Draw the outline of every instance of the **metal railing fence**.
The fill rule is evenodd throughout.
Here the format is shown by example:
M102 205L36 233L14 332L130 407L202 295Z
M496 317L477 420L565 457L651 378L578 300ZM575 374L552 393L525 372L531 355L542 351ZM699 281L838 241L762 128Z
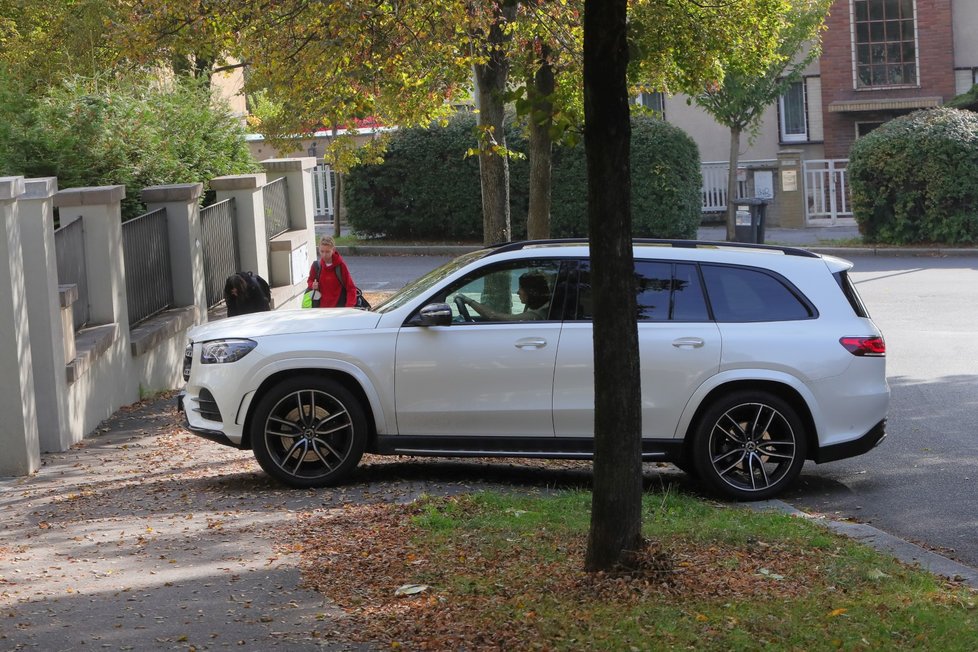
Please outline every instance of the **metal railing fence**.
M85 326L90 320L89 298L84 240L83 219L78 219L55 230L54 235L57 266L58 285L75 285L78 296L73 306L73 327L76 332Z
M125 268L125 278L130 327L135 325L173 305L173 289L166 210L161 208L122 223L123 249Z
M223 300L224 284L228 276L240 270L240 260L238 246L238 234L235 216L235 205L233 197L200 209L200 213L206 299L208 308L212 308Z
M847 175L848 159L820 159L804 161L804 166L806 201L806 222L810 225L824 224L831 225L852 220L853 215L850 203L850 194Z
M262 192L263 196L266 225L266 236L268 240L288 230L290 223L287 199L287 179L283 177L265 185Z

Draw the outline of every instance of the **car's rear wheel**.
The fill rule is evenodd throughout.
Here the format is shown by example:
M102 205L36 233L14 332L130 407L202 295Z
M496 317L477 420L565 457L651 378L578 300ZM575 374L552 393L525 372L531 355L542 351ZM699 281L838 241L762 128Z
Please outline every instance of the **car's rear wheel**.
M358 399L340 383L332 379L313 376L304 376L279 383L263 396L256 408L252 422L251 441L256 460L268 474L288 485L301 488L329 486L342 482L358 464L365 449L367 437L366 417Z
M787 402L772 394L760 391L741 391L722 398L709 407L700 420L693 440L693 461L700 477L714 490L725 496L740 500L761 500L775 496L798 478L806 456L806 432L795 411Z

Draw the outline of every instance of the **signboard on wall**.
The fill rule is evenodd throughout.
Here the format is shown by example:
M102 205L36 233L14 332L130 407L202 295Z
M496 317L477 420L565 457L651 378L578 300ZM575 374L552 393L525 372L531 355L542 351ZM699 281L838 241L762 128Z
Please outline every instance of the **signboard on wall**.
M782 191L789 192L798 190L797 177L797 170L782 170L781 173Z

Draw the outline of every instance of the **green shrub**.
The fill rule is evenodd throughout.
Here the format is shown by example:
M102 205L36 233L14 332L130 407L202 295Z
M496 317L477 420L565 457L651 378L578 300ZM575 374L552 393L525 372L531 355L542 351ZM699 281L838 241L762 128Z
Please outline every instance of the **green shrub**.
M971 112L945 108L917 112L886 123L855 143L851 151L848 168L853 212L866 241L893 244L930 243L964 244L978 242L978 116Z
M482 214L478 159L464 155L474 144L475 117L471 114L458 114L444 127L401 130L393 136L382 164L358 166L346 178L346 200L353 229L365 235L399 239L482 240ZM651 117L632 118L632 198L633 232L636 237L694 238L701 214L701 185L699 155L696 145L682 130ZM587 235L586 168L583 147L554 147L551 218L552 237L582 237ZM528 162L524 159L510 159L510 202L513 239L525 238L528 203ZM526 151L524 134L516 127L507 132L507 146L514 151Z
M243 128L226 105L214 102L208 87L183 78L162 89L153 77L138 76L128 79L107 81L77 78L30 102L0 93L0 120L15 126L0 133L0 174L31 177L56 176L60 188L109 185L126 185L126 197L123 201L123 219L139 215L144 209L139 199L142 189L151 185L204 182L221 175L259 171L245 141Z

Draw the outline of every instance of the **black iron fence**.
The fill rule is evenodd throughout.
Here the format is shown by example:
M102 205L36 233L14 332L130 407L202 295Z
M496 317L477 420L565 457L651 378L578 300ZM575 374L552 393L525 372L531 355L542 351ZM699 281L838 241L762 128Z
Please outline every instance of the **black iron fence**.
M287 179L283 177L267 184L263 188L264 208L266 224L266 235L268 240L288 230L290 224L287 199Z
M78 219L55 230L54 235L56 255L58 281L59 285L75 285L77 290L77 298L73 306L74 331L84 327L89 321L89 299L84 242L83 219Z
M123 248L125 267L125 277L130 325L134 325L173 305L173 289L166 210L159 209L122 223Z
M224 283L228 276L240 270L240 262L234 198L231 198L203 208L200 213L206 298L209 309L223 300Z

